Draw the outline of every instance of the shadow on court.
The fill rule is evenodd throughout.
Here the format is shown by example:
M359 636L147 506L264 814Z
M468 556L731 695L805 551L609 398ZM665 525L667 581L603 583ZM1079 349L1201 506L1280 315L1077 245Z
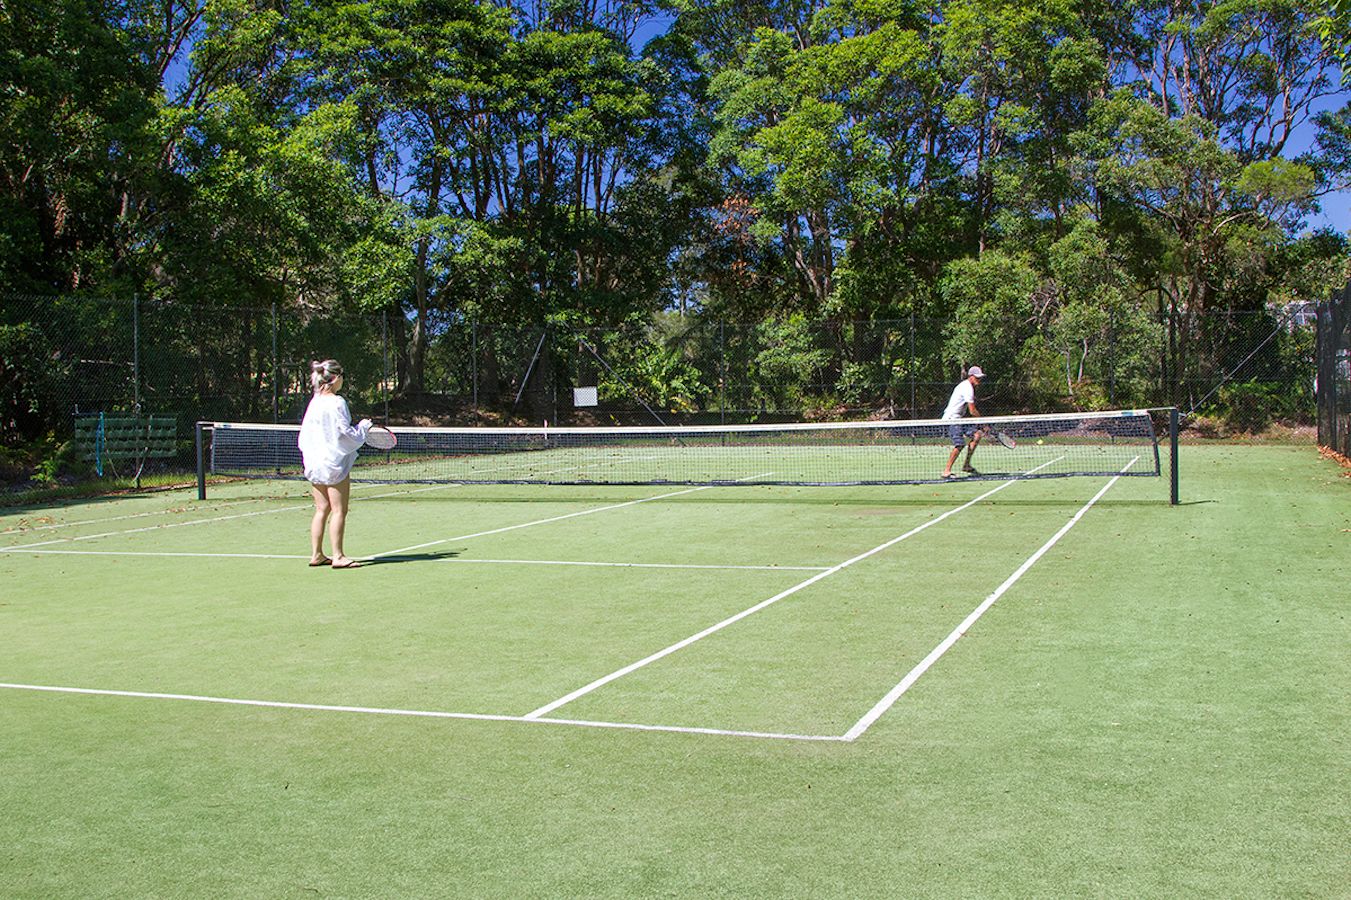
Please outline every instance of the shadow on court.
M377 557L362 560L363 567L379 565L417 562L431 562L458 557L461 551L456 550L445 550L432 552L408 553Z

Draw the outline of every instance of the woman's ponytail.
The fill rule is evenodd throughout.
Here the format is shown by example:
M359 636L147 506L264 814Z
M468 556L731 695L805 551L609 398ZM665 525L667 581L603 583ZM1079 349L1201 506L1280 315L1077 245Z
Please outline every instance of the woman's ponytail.
M330 389L333 383L342 376L342 367L336 360L331 359L322 361L312 361L310 379L313 391L317 393Z

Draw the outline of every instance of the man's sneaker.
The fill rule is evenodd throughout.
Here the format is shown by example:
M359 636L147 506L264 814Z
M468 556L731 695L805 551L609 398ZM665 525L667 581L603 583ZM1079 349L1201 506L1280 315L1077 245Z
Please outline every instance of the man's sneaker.
M979 471L969 464L963 466L963 471L971 475L980 475Z
M953 473L949 472L943 474L943 480L954 480L957 478Z

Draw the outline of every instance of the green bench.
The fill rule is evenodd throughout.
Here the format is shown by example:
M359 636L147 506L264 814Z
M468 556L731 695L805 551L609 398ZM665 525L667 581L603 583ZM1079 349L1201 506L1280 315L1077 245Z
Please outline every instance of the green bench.
M140 476L146 461L152 458L169 458L176 455L177 421L174 417L144 416L100 413L75 417L75 439L83 459L94 462L96 473L102 478L106 462L116 471L118 461L132 461L135 465L136 485L140 488Z

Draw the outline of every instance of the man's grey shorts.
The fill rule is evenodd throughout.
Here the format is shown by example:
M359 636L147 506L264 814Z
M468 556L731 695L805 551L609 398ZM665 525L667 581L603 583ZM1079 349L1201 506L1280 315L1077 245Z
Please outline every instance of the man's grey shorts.
M976 432L977 426L969 424L954 423L949 428L949 434L954 447L963 447L969 442L970 436Z

